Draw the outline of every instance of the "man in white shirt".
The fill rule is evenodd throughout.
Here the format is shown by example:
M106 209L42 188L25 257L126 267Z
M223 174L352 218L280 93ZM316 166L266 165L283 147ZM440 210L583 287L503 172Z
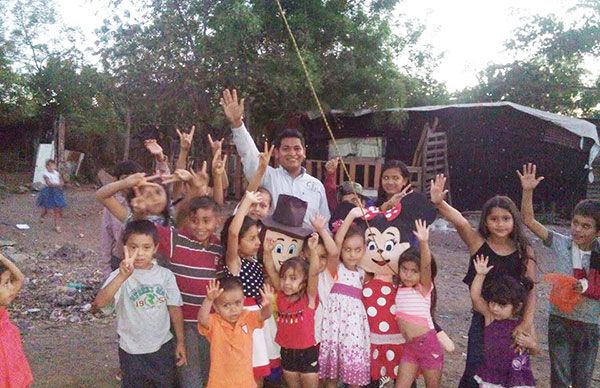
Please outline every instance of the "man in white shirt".
M330 213L323 184L316 178L306 173L306 169L302 165L306 157L304 139L301 133L295 129L285 129L279 133L274 142L274 155L280 166L276 168L268 167L262 181L262 186L271 192L273 204L277 203L279 194L288 194L299 198L307 202L308 206L303 223L305 227L311 227L310 219L319 213L329 221ZM243 122L244 98L238 101L236 89L230 91L226 89L221 100L225 115L232 126L233 140L242 162L245 177L250 181L258 169L259 163L259 151Z

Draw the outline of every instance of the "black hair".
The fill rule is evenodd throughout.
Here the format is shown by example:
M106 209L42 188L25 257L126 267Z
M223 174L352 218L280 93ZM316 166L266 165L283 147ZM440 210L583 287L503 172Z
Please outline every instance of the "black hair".
M435 258L431 252L431 281L434 286L432 290L431 299L430 313L434 321L435 319L435 313L437 302L437 289L435 286L435 279L437 275L437 264ZM398 275L399 273L401 264L405 262L410 261L414 262L420 270L420 264L421 258L419 249L416 247L411 247L404 251L401 255L399 259L398 266ZM399 281L399 274L398 279Z
M212 197L204 195L206 196L201 196L193 198L188 205L188 209L189 213L195 212L200 209L211 210L217 214L220 214L222 210L221 206L214 201Z
M47 159L45 163L45 166L48 166L49 163L53 163L56 164L56 161L53 159Z
M573 217L576 215L593 218L595 224L594 227L597 232L600 228L600 201L596 200L586 199L579 202L575 207L573 211Z
M159 243L158 231L154 223L148 220L134 220L126 224L122 237L122 242L125 246L129 238L133 235L146 235L152 237L153 241L155 245Z
M488 302L493 302L502 305L506 305L511 304L514 308L516 313L521 312L526 303L529 293L533 287L533 281L526 276L522 276L520 280L518 280L513 277L506 275L492 277L489 282L484 288L482 292L482 297Z
M219 288L224 290L222 291L226 292L224 291L241 290L243 293L243 286L241 282L238 278L230 276L229 277L225 277L218 279L219 283Z
M124 175L131 175L135 173L140 173L144 172L144 168L138 163L134 161L130 160L124 160L119 162L113 171L113 176L118 179Z
M282 130L277 134L277 135L273 143L274 147L278 149L280 148L282 140L285 138L296 138L300 139L303 147L305 145L305 141L303 136L301 132L296 129L291 128L287 128Z
M420 250L416 247L411 246L401 254L398 263L398 272L400 271L400 267L402 263L410 261L414 262L420 269L420 265L421 259ZM431 258L431 278L434 279L437 275L437 265L434 256L430 252Z
M362 238L363 239L365 239L365 229L361 226L354 223L352 224L351 224L345 236L344 235L344 240L345 240L351 237L358 236Z
M515 204L509 197L497 195L491 198L483 205L478 230L479 233L486 241L490 234L486 224L486 219L493 208L498 208L503 209L509 212L513 219L513 229L509 235L510 239L514 242L521 260L520 276L526 276L528 261L533 260L535 261L533 257L530 257L528 250L530 246L529 240L526 236L525 231L520 213Z
M158 184L163 188L165 192L166 198L166 203L164 208L160 215L163 219L162 224L164 226L169 226L171 223L171 218L170 207L172 206L170 192L169 188L164 185ZM130 206L132 200L135 196L134 190L128 190L126 197L127 202Z
M245 233L253 226L260 227L260 222L249 217L250 216L245 216L242 223L238 236L238 240L244 237ZM228 241L229 229L234 216L230 216L225 222L222 229L221 234L221 243L226 246Z
M285 274L287 270L291 269L294 271L301 271L304 277L303 282L303 287L301 287L298 293L297 293L300 299L303 297L306 292L308 282L309 274L309 265L308 261L303 258L299 256L295 256L287 260L282 263L280 268L279 275L280 278Z
M376 206L380 206L388 200L387 195L388 195L383 188L382 179L383 181L383 174L386 170L395 168L399 169L402 176L409 181L407 182L410 183L410 173L406 164L399 160L387 160L384 164L381 170L381 175L380 179L377 199Z

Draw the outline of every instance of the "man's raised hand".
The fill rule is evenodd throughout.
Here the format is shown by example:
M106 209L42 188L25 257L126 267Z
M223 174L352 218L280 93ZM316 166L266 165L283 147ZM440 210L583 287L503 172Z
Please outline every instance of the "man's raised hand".
M232 126L232 127L237 128L241 126L243 117L244 109L244 98L238 101L237 92L235 89L229 90L230 89L225 89L220 100L220 104L223 108L224 113L227 119Z

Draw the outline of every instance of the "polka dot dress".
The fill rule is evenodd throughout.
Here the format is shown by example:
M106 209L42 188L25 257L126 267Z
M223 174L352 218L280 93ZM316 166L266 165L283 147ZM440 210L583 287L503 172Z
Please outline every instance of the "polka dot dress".
M373 279L364 285L362 292L364 306L366 310L371 333L371 380L377 380L386 376L392 379L396 379L399 367L400 359L402 352L402 345L405 341L400 332L400 330L395 318L395 298L397 290L397 286L392 283L377 279Z
M228 268L225 268L225 273L227 277L235 277L239 279L243 286L243 291L246 298L254 298L257 304L259 304L261 298L260 293L260 289L262 289L264 285L264 273L262 264L253 258L245 259L247 258L242 258L240 271L238 276L233 275Z

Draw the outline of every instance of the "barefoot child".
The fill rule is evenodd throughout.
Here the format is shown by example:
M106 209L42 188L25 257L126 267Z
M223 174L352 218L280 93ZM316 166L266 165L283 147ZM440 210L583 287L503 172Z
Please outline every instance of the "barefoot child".
M41 191L37 199L37 205L43 208L40 217L40 223L49 211L53 211L55 231L59 233L61 232L60 220L62 217L62 209L66 207L66 202L62 188L64 183L63 182L54 160L48 159L46 162L46 170L43 175L45 186Z
M119 336L119 357L123 387L138 386L146 384L169 387L175 385L176 373L176 366L186 365L186 352L184 334L181 296L172 271L154 264L154 256L158 248L158 238L156 226L147 220L130 221L125 230L123 236L125 258L120 264L119 269L112 272L95 299L94 304L100 308L113 305L117 314L117 329ZM176 342L171 333L171 326L175 332Z
M23 350L21 337L18 328L10 321L7 308L17 295L22 288L25 277L15 264L0 253L0 270L3 270L0 276L0 387L11 388L22 388L30 386L33 382L33 378L29 364Z
M422 370L427 388L436 388L440 386L440 382L444 359L444 351L438 340L431 314L431 306L432 292L434 287L432 275L432 258L429 246L429 231L424 221L415 221L416 229L414 233L419 242L420 255L413 247L401 253L398 270L401 286L398 288L395 301L397 322L406 341L401 355L398 376L396 380L396 388L407 388L411 387L419 369Z
M600 333L598 318L600 314L600 254L598 250L598 237L600 233L600 202L592 200L584 200L578 203L573 211L570 235L563 235L547 228L535 219L533 208L533 191L544 178L536 176L536 166L533 164L523 165L523 172L518 172L523 190L522 212L525 225L549 247L553 250L555 257L556 272L574 277L578 279L574 289L584 296L571 312L560 311L556 306L550 304L548 331L548 338L551 373L550 381L553 387L591 387L593 373L596 363Z
M252 388L257 387L254 377L252 362L253 332L263 326L263 321L272 316L271 301L274 297L272 288L267 285L260 291L262 302L261 311L251 311L244 309L244 294L243 287L238 279L231 277L219 281L211 280L206 288L206 296L198 313L198 332L206 337L210 343L210 354L211 362L207 388ZM215 313L211 314L211 308L214 308Z
M490 282L487 288L483 291L483 285L486 275L493 268L488 266L488 257L477 256L475 263L476 274L470 290L473 308L484 316L485 323L484 334L484 359L474 378L479 383L480 387L532 388L536 386L531 367L529 355L539 353L539 348L534 334L522 333L518 334L513 342L513 332L519 323L519 317L533 284L529 278L522 278L520 282L509 276L498 277Z
M479 224L477 229L472 228L469 222L460 212L449 205L445 200L447 192L444 188L446 178L442 175L438 175L431 186L431 200L442 216L454 225L459 235L467 246L471 257L468 270L463 282L470 287L476 274L474 264L474 260L477 255L483 255L488 257L493 268L485 279L484 287L494 278L498 276L507 275L518 281L525 276L531 279L535 279L535 261L533 251L525 235L520 215L514 203L510 198L503 196L496 196L487 201L483 207ZM459 387L478 387L477 383L473 378L483 360L483 339L484 319L483 315L474 310L469 331L466 366ZM515 334L524 332L533 334L533 320L535 309L536 294L533 289L528 294L527 302L524 307L524 312L519 324L515 329Z
M318 302L318 292L317 288L319 269L319 259L317 250L319 237L317 233L313 233L306 243L309 262L299 256L290 258L283 263L277 274L271 253L275 246L275 241L270 239L265 242L265 251L264 258L265 266L277 292L277 306L278 310L276 342L281 346L281 361L283 369L283 375L288 387L294 388L318 386L318 344L315 338L315 315Z

